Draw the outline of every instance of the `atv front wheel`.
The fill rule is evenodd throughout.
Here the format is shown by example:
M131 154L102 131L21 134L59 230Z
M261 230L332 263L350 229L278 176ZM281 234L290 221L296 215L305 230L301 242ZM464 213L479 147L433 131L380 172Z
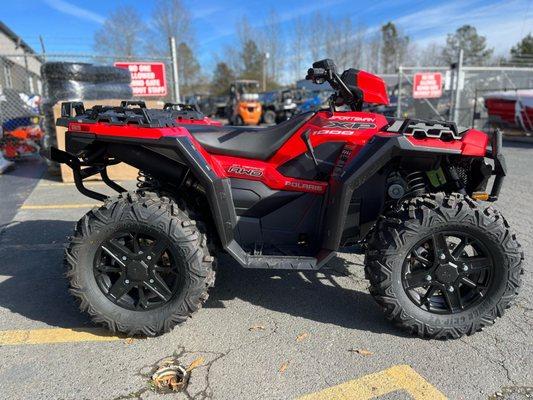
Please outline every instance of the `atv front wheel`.
M66 251L67 276L70 282L70 291L80 302L80 309L89 313L94 322L105 325L110 331L152 336L169 331L177 324L184 321L201 306L208 296L207 291L214 283L213 257L209 255L206 237L177 205L167 198L150 193L137 192L125 194L107 202L102 206L87 213L77 224L74 235Z
M465 334L470 335L493 323L505 310L516 296L521 283L523 253L507 223L500 213L491 207L484 207L465 196L436 194L420 197L405 202L396 210L382 217L369 241L365 262L365 269L371 285L371 293L388 318L404 328L422 337L437 338L458 338Z

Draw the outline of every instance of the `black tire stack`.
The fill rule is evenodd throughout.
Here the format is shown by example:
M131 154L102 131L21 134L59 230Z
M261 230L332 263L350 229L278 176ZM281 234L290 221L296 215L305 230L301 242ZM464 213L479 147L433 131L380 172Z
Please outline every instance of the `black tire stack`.
M45 119L45 135L44 144L45 148L56 144L55 122L53 112L53 108L56 103L64 101L77 101L107 99L132 99L132 91L130 86L131 78L129 71L111 66L100 66L87 63L59 62L47 62L41 66L41 73L44 83L44 100L42 108Z

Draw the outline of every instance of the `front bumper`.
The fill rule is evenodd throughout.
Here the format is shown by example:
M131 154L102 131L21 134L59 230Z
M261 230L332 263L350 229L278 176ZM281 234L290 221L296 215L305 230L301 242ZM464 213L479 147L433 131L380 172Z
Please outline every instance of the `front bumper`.
M494 166L492 174L495 178L487 201L494 201L498 200L502 185L507 173L507 169L504 155L502 153L502 130L496 129L493 134L491 140L491 148L487 152L488 157L494 160Z

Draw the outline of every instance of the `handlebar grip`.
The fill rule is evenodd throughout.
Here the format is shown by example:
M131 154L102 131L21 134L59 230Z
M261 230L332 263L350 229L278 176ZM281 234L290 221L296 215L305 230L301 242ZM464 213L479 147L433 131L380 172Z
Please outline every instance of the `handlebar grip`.
M314 80L327 77L327 73L325 69L323 68L309 68L307 72L306 80Z

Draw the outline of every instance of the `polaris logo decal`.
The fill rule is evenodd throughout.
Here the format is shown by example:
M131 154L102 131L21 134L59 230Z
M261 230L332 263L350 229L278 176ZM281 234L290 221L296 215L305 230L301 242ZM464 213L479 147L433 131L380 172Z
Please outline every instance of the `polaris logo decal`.
M356 132L353 130L347 130L324 129L317 131L313 132L314 135L335 135L350 136L355 134Z
M288 187L301 190L312 191L322 193L324 190L324 186L319 185L315 184L296 181L285 181L285 186Z
M249 167L237 165L231 165L227 170L228 173L231 173L239 175L243 175L253 177L262 177L264 173L264 170L260 168Z

